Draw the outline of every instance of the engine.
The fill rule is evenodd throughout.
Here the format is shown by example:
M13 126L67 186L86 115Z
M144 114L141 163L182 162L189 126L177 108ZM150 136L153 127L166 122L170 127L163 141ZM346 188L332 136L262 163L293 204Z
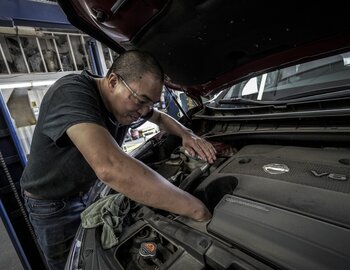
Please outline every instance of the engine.
M180 147L176 148L169 157L162 160L153 160L147 164L175 185L191 193L202 200L213 213L213 219L207 224L201 224L179 216L146 207L136 208L134 223L128 227L128 236L115 253L116 259L124 269L269 269L274 268L297 269L342 269L350 263L350 252L348 248L350 241L350 186L349 182L350 170L350 151L346 149L319 148L270 145L248 145L238 151L230 146L219 143L215 145L218 150L218 158L212 166L199 159L191 157Z

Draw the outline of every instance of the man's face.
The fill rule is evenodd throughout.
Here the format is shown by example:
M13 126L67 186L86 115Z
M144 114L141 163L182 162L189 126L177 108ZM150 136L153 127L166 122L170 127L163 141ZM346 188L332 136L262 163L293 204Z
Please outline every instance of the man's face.
M141 76L139 80L132 81L128 83L120 76L116 74L116 79L115 92L112 96L112 99L110 103L110 108L113 114L116 118L120 124L128 125L136 121L141 117L146 115L151 109L155 103L159 102L162 90L162 86L159 81L155 79L151 73L146 73Z

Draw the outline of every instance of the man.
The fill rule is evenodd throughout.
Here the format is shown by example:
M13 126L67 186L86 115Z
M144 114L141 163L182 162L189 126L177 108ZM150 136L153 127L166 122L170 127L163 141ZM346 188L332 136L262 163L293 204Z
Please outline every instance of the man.
M148 119L170 133L181 137L183 145L192 155L197 154L203 159L211 163L215 158L215 149L210 143L198 137L174 119L161 112L153 110L153 104L159 101L165 76L160 66L153 57L146 53L137 51L129 51L119 56L115 61L105 77L95 77L85 71L81 74L71 74L60 79L49 89L42 102L37 125L34 133L29 160L21 179L21 184L27 209L39 242L50 269L63 269L70 246L80 222L80 213L85 209L85 196L80 195L86 193L97 178L115 190L140 203L188 217L198 221L210 220L211 214L201 201L173 185L157 173L139 161L125 154L112 136L119 130L142 118Z

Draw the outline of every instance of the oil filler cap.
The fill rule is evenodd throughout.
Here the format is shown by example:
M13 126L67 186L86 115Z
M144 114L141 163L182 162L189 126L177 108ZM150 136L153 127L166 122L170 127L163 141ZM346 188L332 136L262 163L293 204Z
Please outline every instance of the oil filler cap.
M154 258L156 255L157 251L157 247L156 243L152 242L143 242L140 247L139 252L140 255L145 258Z

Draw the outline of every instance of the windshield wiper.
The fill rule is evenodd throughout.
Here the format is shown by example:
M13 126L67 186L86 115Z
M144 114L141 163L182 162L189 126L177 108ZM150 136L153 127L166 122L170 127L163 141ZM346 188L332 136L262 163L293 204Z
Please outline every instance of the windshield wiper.
M279 104L283 104L286 102L276 101L257 101L249 99L241 98L231 98L229 99L223 99L218 101L219 104L229 104L236 105L234 104L241 105L254 105L261 106Z
M305 93L301 93L297 95L291 96L293 98L288 98L284 97L283 99L271 101L258 101L249 99L241 98L236 98L238 97L227 99L218 100L218 104L244 105L266 106L271 105L287 105L293 103L306 102L311 101L309 102L320 100L325 100L335 98L348 97L350 94L350 89L337 88L337 90L330 91L328 88L328 92L322 91L316 91Z
M350 86L348 85L343 85L345 86L334 87L324 88L297 94L284 97L278 100L278 101L282 101L282 100L286 102L295 101L302 101L313 100L321 98L329 98L347 96L349 95Z

